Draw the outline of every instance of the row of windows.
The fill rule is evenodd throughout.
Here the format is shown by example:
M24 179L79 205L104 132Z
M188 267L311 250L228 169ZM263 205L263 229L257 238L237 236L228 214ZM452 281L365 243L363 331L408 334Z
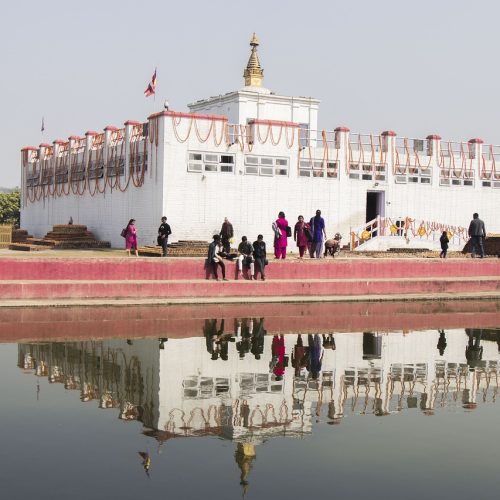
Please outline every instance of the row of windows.
M188 152L188 172L213 172L234 173L235 169L235 155L229 154L206 153L196 152ZM244 163L244 172L247 175L275 176L288 176L289 162L289 158L282 158L246 155Z
M356 180L362 180L384 182L386 181L386 164L370 164L350 163L349 172L349 178Z
M97 164L92 161L88 162L87 166L83 163L76 163L71 168L71 181L84 181L86 174L88 179L99 179L104 177L105 169L107 177L122 176L125 172L125 158L121 157L119 159L113 160L107 165L102 161ZM28 173L26 183L28 187L40 185L47 185L53 183L54 170L50 168L44 170L40 176L40 171ZM55 169L55 184L68 182L69 175L69 171L68 167L59 167ZM141 171L143 167L147 172L147 155L140 154L135 157L132 168L137 172Z

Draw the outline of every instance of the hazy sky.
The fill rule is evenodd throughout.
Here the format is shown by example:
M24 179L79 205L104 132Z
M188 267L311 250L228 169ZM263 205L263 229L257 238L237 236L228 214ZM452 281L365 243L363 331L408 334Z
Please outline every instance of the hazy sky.
M186 110L186 103L243 87L242 74L249 55L249 39L254 30L260 39L259 55L264 71L264 85L279 94L320 98L320 126L329 130L344 124L356 132L376 133L390 128L408 137L424 137L430 133L440 133L444 139L466 140L480 136L487 142L500 144L499 83L500 1L426 0L300 1L294 0L240 1L210 0L185 2L149 1L3 1L0 16L1 108L0 145L5 154L0 168L0 186L18 186L20 177L20 147L42 143L41 118L45 117L44 143L110 125L120 125L128 119L143 120L168 97L172 110ZM159 69L156 103L142 95L155 66Z

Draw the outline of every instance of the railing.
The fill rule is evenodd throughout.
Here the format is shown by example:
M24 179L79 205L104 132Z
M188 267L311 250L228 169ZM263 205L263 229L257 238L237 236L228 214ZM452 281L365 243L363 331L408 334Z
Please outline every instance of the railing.
M451 245L458 246L463 246L469 240L467 228L458 226L416 219L408 216L404 217L378 217L350 231L351 236L350 245L350 249L354 250L368 241L378 236L385 236L404 237L408 245L413 238L415 240L438 241L444 231L448 232L448 238Z
M12 241L12 225L0 225L0 248L8 248Z

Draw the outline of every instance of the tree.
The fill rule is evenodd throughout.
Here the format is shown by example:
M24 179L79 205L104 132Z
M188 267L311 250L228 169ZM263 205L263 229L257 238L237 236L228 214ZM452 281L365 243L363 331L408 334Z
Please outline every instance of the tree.
M0 224L20 224L20 191L17 190L9 193L0 193Z

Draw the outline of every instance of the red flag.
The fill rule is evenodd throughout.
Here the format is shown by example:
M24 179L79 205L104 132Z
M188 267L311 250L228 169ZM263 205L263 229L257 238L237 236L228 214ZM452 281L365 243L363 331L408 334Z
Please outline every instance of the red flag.
M148 97L155 94L156 84L156 67L153 76L152 74L151 80L146 89L144 92L145 97Z

